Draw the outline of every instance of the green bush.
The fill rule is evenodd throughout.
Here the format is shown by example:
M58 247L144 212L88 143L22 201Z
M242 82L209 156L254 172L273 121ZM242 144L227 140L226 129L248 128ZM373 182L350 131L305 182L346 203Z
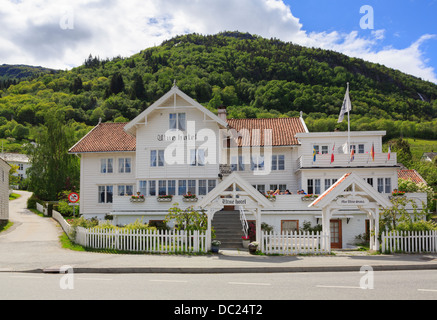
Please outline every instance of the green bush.
M30 209L36 209L36 204L38 200L38 198L34 195L32 195L29 199L28 197L27 204L27 208Z

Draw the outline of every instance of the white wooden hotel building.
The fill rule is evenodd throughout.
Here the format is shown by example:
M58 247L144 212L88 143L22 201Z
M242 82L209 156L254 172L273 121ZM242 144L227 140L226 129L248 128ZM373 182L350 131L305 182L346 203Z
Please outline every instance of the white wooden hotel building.
M367 132L350 132L350 148L343 148L348 140L348 132L309 133L303 118L259 119L226 119L226 108L220 108L217 116L175 87L129 123L100 123L73 147L69 153L81 156L80 212L87 218L97 217L103 220L107 214L113 215L115 224L122 225L141 219L145 222L163 221L170 207L178 203L181 209L191 206L206 212L211 223L225 210L240 210L245 220L252 222L258 241L262 222L272 226L276 232L298 230L308 221L312 226L323 225L323 231L331 235L331 247L344 248L353 243L356 236L378 229L380 208L390 206L389 197L398 184L398 170L396 154L382 153L383 131ZM268 199L264 194L278 189L282 192L289 191L291 195L277 195L275 199ZM298 193L300 189L306 193L320 195L317 199ZM183 195L194 194L197 200L186 200ZM374 236L370 242L376 249L378 240ZM132 196L140 195L143 199L133 201ZM424 195L414 195L421 201L426 199ZM171 199L161 199L163 195L171 195ZM355 155L351 159L352 148Z
M0 222L5 221L9 219L9 172L11 168L9 164L0 157Z

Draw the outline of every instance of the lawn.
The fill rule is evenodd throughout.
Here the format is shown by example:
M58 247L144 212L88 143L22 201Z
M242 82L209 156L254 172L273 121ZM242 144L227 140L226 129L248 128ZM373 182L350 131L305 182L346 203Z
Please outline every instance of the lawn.
M410 149L413 156L413 158L420 159L421 159L422 156L424 152L437 152L437 140L429 140L419 139L408 138L404 139L407 140L410 145Z

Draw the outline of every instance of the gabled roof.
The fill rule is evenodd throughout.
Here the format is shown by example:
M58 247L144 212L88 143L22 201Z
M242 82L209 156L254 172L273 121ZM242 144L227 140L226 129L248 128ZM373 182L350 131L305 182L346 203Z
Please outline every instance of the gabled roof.
M229 127L241 133L246 129L248 133L246 138L241 138L237 139L236 143L238 147L253 146L264 146L264 130L272 130L272 146L287 146L300 145L300 144L296 137L296 133L305 133L306 129L300 118L277 118L273 119L229 119L227 120ZM257 141L252 134L255 130L259 130L260 141Z
M3 165L4 164L8 171L12 168L11 167L6 161L2 159L1 155L0 154L0 163Z
M363 179L355 173L347 173L321 195L313 202L308 207L313 207L322 208L328 205L344 192L345 189L354 184L360 188L366 195L366 197L371 198L379 205L386 207L391 207L392 205L390 201L376 190L369 184Z
M114 152L132 152L136 150L136 139L124 131L124 127L127 123L100 123L95 127L74 146L68 152L74 154L87 153Z
M176 105L178 98L180 98L186 102L187 104L196 108L205 114L210 118L214 120L220 125L225 128L228 126L227 122L223 120L213 113L180 90L175 84L169 92L168 92L158 100L125 126L125 130L132 135L135 136L136 134L135 126L145 120L147 116L161 106L171 98L175 98L174 99Z
M250 197L256 201L260 206L265 207L270 207L272 206L271 202L248 182L240 176L237 172L233 172L232 174L227 177L220 183L198 203L197 207L204 208L209 204L223 192L235 183Z

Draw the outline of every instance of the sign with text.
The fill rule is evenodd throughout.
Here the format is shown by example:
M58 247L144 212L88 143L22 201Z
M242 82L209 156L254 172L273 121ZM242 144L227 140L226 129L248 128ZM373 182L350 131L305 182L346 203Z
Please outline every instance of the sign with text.
M359 197L351 197L349 198L341 198L337 200L337 204L343 206L360 206L365 205L369 203L369 200L365 198Z
M222 204L226 206L241 205L247 205L247 199L240 199L226 198L222 198Z

